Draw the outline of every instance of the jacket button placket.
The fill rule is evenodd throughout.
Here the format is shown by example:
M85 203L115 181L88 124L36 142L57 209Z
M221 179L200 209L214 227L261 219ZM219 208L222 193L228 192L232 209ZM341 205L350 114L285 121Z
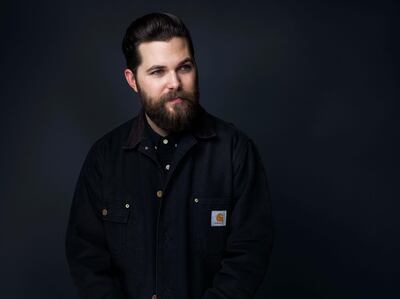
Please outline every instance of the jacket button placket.
M159 251L159 246L158 242L160 219L161 207L162 203L160 200L158 207L158 214L157 221L156 236L157 240L156 251L156 262L155 260L156 266L156 292L158 288L158 267L159 259L158 261ZM162 190L158 190L156 193L156 197L161 200L162 199L164 194ZM152 297L152 299L156 299L157 297L157 295L155 293Z

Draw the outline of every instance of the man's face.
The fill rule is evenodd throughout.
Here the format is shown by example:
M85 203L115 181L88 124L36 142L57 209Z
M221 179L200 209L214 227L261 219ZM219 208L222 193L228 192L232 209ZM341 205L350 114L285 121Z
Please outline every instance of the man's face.
M186 39L178 37L174 37L168 41L156 41L141 43L138 48L142 61L137 70L133 87L138 93L143 106L146 113L155 124L161 128L169 132L179 132L189 128L197 116L199 109L199 99L197 71L193 57L191 55Z

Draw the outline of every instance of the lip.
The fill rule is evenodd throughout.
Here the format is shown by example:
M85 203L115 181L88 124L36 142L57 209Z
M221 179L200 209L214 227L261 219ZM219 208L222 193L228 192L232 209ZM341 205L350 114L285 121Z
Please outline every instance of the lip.
M175 98L174 98L169 101L173 103L178 103L184 101L179 97Z

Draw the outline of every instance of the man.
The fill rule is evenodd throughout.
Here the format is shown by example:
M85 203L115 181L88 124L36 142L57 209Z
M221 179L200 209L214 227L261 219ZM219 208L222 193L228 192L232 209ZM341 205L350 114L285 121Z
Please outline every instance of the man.
M152 13L135 20L127 30L123 42L123 50L127 63L125 78L134 91L138 93L143 107L137 116L100 138L90 149L81 171L74 195L66 237L66 253L71 273L81 298L98 299L102 298L217 299L252 298L265 275L272 244L270 204L266 178L260 157L252 140L232 125L210 114L199 104L198 75L191 37L183 22L174 15L163 13Z

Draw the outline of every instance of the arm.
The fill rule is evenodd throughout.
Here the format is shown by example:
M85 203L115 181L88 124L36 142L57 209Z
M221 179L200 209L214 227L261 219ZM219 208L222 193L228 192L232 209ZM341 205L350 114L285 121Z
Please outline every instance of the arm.
M101 209L97 208L101 206L102 196L101 191L102 169L102 156L95 143L88 154L83 165L74 193L66 235L66 253L71 275L75 283L78 288L79 298L96 299L111 299L122 298L121 291L112 275L111 258L106 243L102 221L100 217Z
M234 160L234 192L235 204L231 213L230 224L231 230L227 242L225 253L221 262L221 267L214 277L213 286L205 291L201 299L236 299L252 298L262 281L265 275L272 247L272 226L269 194L265 172L260 157L252 140L247 140Z

